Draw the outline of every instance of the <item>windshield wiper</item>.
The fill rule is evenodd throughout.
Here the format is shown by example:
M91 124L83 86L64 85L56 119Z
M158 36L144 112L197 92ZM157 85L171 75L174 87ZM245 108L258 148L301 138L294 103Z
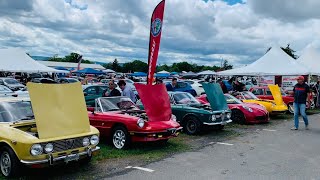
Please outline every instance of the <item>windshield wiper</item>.
M113 109L109 109L106 111L120 111L120 109L114 108Z

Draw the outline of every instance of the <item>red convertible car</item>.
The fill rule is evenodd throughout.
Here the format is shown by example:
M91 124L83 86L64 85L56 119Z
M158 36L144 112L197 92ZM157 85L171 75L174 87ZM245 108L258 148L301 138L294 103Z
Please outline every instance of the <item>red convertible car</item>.
M167 142L169 138L176 137L182 128L176 121L174 116L172 115L166 119L159 120L148 116L145 111L138 109L135 105L129 98L120 96L118 97L103 97L95 99L95 107L88 107L88 113L91 125L97 128L100 132L101 137L106 137L112 143L115 148L119 149L123 149L128 147L130 143L137 142L158 141Z
M240 100L229 94L225 94L225 97L229 108L232 112L231 117L232 121L241 124L250 124L261 123L265 123L269 121L269 114L267 110L262 106L257 104L249 103L245 103ZM206 94L202 95L197 98L202 104L206 104L208 103L206 95L204 95Z

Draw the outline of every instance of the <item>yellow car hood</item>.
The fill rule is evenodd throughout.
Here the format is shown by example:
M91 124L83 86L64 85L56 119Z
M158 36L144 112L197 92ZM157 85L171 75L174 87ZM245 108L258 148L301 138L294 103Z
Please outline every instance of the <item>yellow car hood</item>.
M90 128L88 116L82 88L80 83L58 84L50 84L32 83L28 83L27 86L29 93L37 127L39 138L41 139L58 137L90 132Z
M278 105L284 105L284 104L281 93L280 89L278 85L274 85L268 84L268 86L271 92L274 99L275 104Z

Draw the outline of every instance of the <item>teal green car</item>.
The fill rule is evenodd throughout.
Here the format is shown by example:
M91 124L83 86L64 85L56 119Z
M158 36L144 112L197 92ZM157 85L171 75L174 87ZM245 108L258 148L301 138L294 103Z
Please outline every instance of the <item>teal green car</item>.
M210 103L210 106L202 104L189 93L185 92L168 92L170 99L171 104L172 112L176 117L177 123L178 121L182 127L183 125L183 131L190 135L194 135L200 133L203 128L208 127L213 127L216 129L222 130L226 124L232 122L231 117L231 112L227 105L223 92L218 84L205 84L204 82L203 86L207 94L208 99Z
M103 93L107 88L108 90L108 86L104 85L83 85L82 87L83 89L86 105L90 107L94 107L95 105L95 99L102 97Z

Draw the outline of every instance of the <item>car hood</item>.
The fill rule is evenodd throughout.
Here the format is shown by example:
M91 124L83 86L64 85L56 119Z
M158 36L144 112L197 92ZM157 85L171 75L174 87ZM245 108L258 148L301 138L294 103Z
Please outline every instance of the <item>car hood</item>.
M215 83L203 83L203 87L207 96L207 98L213 111L225 110L229 110L225 97L219 84Z
M281 93L280 89L278 85L273 85L269 84L268 86L271 92L274 99L274 101L276 104L277 105L282 105L284 104Z
M145 110L148 117L149 121L167 121L171 119L172 112L168 93L164 84L156 85L147 85L136 83L135 84L136 90L137 90L140 97Z
M51 138L71 135L76 134L86 133L90 132L89 118L88 117L85 101L80 82L79 83L57 84L28 83L27 86L30 96L32 106L39 136L40 139Z

